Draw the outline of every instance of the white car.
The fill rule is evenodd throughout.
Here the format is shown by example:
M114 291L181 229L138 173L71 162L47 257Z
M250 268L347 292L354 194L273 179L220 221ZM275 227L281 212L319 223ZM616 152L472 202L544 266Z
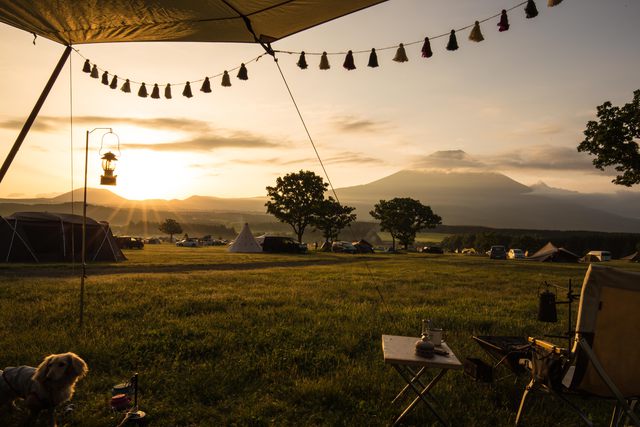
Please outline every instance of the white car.
M526 257L521 249L510 249L508 253L508 259L523 259Z
M197 247L198 245L198 240L193 238L188 238L190 239L183 239L177 242L176 241L176 246L185 247Z

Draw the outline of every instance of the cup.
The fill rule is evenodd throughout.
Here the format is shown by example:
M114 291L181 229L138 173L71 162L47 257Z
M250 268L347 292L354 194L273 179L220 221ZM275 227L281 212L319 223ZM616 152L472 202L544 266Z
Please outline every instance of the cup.
M428 334L429 341L436 346L438 346L442 344L443 336L443 330L440 328L431 328L433 329L429 329Z

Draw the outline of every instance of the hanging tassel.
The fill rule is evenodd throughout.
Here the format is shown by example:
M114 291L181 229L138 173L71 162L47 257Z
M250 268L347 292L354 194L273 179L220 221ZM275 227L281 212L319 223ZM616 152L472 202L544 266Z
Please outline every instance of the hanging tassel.
M188 98L194 97L193 96L191 89L190 83L187 81L185 85L185 87L182 93L182 95Z
M225 87L229 87L232 86L228 72L225 70L222 77L221 86Z
M372 48L369 58L368 65L368 67L375 68L379 66L378 60L375 48Z
M238 72L237 77L238 79L243 80L248 80L248 71L244 63L242 63Z
M450 51L454 51L458 49L458 45L455 30L451 30L449 40L446 49Z
M111 82L109 86L112 89L116 89L118 84L117 75L114 75Z
M323 70L327 70L332 67L329 64L329 57L327 56L327 52L322 52L322 56L320 58L320 69Z
M201 87L200 91L205 92L203 93L208 93L212 92L209 78L207 77L206 77Z
M509 25L508 18L506 10L503 9L501 13L500 21L497 25L499 26L499 32L503 32L509 30Z
M548 7L553 7L558 5L564 0L548 0Z
M403 44L401 43L400 43L395 56L394 55L393 61L398 62L406 62L409 60L406 54L406 52Z
M307 64L304 51L301 52L297 65L298 67L303 70L308 68L308 64Z
M154 84L151 95L150 97L154 99L159 99L160 97L160 93L158 84Z
M130 82L127 78L121 89L122 91L126 93L130 93L131 91Z
M99 78L99 73L96 65L94 64L91 70L90 75L93 78Z
M166 99L172 99L171 86L170 84L167 84L165 88L164 95Z
M138 96L141 97L146 98L148 95L148 93L144 82L143 82L140 87L139 91L138 92Z
M480 42L484 40L484 38L481 31L479 21L475 21L474 27L473 28L469 36L469 40L476 42Z
M101 83L105 85L109 85L108 72L106 71L104 71L101 78Z
M430 58L433 55L430 44L430 41L428 37L425 37L424 43L421 50L422 54L422 57L426 58Z
M343 65L344 68L350 71L356 69L356 66L355 66L353 54L351 50L349 50L345 58Z
M528 0L528 2L525 8L526 18L528 19L536 17L538 15L538 11L535 3L534 0Z
M90 73L91 71L91 67L89 59L86 59L84 64L83 67L82 71L86 73Z

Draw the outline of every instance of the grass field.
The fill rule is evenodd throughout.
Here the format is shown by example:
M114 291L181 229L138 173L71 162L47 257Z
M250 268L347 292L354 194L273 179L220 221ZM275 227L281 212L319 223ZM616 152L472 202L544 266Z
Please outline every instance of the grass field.
M390 403L403 383L395 371L382 363L381 334L419 336L421 318L429 317L447 330L447 341L461 360L471 356L487 358L470 336L480 334L536 336L564 331L565 324L544 324L536 321L538 285L545 280L564 286L569 279L580 286L587 266L582 264L542 264L450 255L392 254L357 255L314 253L305 255L231 254L220 248L177 248L170 245L148 246L142 251L126 251L129 261L118 264L89 265L86 283L85 326L78 328L79 266L43 265L0 265L0 366L36 364L47 354L74 350L87 361L91 373L79 383L74 401L75 409L60 425L77 426L116 426L121 416L112 413L107 404L112 386L127 379L134 371L140 374L140 405L155 426L282 425L388 425L401 408ZM516 409L526 378L510 379L491 385L476 383L458 371L445 376L433 392L455 426L512 426ZM577 425L577 418L563 410L550 398L534 400L526 419L529 425ZM435 425L435 420L426 410L418 409L407 418L406 425ZM578 400L603 425L609 407ZM0 425L16 421L16 415L0 411ZM639 265L611 262L620 267L639 270Z

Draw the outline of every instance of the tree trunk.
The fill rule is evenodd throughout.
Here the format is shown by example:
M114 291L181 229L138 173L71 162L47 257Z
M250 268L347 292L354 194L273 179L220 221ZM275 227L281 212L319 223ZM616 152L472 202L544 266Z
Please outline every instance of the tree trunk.
M173 234L170 234L170 243L173 243Z
M392 249L395 253L395 238L393 234L391 235L392 239Z

